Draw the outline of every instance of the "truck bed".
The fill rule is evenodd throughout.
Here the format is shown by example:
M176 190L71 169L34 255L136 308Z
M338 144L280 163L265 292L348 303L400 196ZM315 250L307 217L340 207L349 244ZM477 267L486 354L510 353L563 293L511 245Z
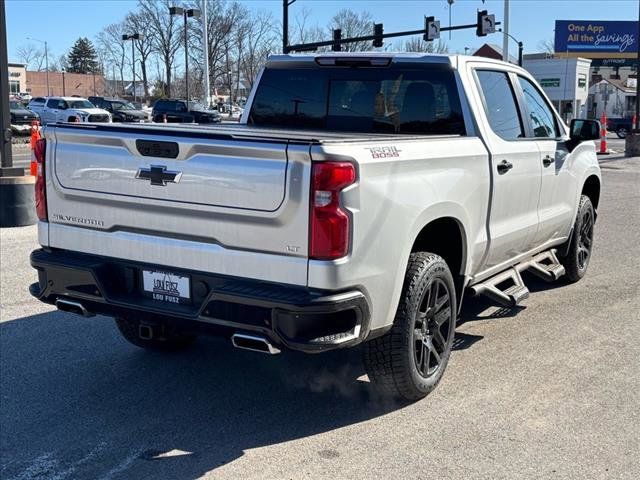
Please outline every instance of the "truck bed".
M426 135L410 135L381 133L337 132L339 131L280 129L252 126L245 124L225 124L209 125L187 124L93 124L59 123L55 127L98 131L121 132L125 133L142 132L149 134L176 137L195 137L203 139L222 140L244 140L274 142L290 142L320 145L318 144L365 142L376 140L383 141L424 139ZM430 138L458 137L458 135L429 135Z

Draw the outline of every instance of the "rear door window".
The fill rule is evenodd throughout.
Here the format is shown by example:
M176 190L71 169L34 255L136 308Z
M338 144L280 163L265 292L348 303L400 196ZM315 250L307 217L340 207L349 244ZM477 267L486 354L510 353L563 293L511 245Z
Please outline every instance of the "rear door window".
M262 76L249 117L249 124L294 128L310 128L369 133L418 134L447 134L464 135L465 131L459 96L453 71L448 67L437 65L427 65L417 68L398 67L378 68L347 68L333 67L282 69L267 69Z
M506 140L515 140L524 137L524 131L521 117L516 102L515 95L508 74L505 72L485 70L477 70L476 72L480 85L481 91L484 97L484 107L491 128L497 135Z
M47 107L53 109L57 109L59 104L59 100L57 99L49 99L47 103Z

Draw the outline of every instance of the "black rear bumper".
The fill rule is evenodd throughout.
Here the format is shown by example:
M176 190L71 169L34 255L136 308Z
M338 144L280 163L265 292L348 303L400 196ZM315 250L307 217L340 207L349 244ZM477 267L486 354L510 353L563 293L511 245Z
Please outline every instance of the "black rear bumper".
M357 290L333 292L245 279L122 260L62 250L39 250L32 251L31 264L38 272L39 281L30 286L31 294L45 303L54 304L59 298L79 303L88 313L119 317L133 317L147 324L169 324L178 326L185 331L202 332L228 336L240 332L251 332L263 335L276 345L306 352L317 352L355 345L368 336L370 325L370 313L369 304L364 294ZM160 302L145 295L142 289L142 269L162 270L189 277L191 288L191 300L189 304L179 304Z

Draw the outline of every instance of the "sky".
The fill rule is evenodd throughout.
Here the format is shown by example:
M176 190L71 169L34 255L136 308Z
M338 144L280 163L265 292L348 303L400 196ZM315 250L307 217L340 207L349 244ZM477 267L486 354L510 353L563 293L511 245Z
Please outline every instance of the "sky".
M135 9L137 0L6 0L9 62L20 62L15 50L21 45L38 42L28 40L29 37L48 41L50 58L57 58L68 50L78 37L86 37L93 40L99 31L109 24L122 20L128 11ZM637 20L639 0L510 0L510 33L524 44L524 53L538 52L541 41L552 40L555 20ZM313 21L324 27L339 9L347 7L357 11L368 10L377 22L383 23L385 32L419 29L423 28L423 16L435 16L445 27L449 22L449 6L446 0L298 0L290 8L290 19L304 7L312 11ZM477 9L485 9L495 14L497 22L503 19L504 0L455 0L451 10L453 25L475 23ZM474 29L453 32L450 40L448 33L443 32L442 37L451 52L465 53L465 47L473 51L486 42L502 44L502 34L498 33L482 38L476 37ZM282 17L282 0L241 0L249 9L270 11L279 22ZM517 51L516 43L510 42L510 53L514 55Z

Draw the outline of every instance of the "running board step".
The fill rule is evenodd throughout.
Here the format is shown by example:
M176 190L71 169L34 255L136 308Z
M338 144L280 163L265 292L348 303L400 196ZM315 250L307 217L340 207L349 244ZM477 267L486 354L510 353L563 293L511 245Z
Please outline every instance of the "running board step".
M565 274L565 269L563 265L561 265L555 253L555 250L551 250L537 255L525 265L525 268L533 274L546 281L550 282L555 281Z
M526 270L546 281L551 282L556 280L565 274L565 269L556 256L556 250L552 249L538 254L527 261L518 264L482 282L469 287L473 295L484 295L502 306L513 307L519 304L528 297L530 292L524 284L520 273Z
M495 302L503 306L510 307L515 307L528 297L530 292L523 282L519 272L516 268L511 268L481 283L475 285L470 288L474 295L485 295ZM501 288L504 284L511 284L506 288Z

